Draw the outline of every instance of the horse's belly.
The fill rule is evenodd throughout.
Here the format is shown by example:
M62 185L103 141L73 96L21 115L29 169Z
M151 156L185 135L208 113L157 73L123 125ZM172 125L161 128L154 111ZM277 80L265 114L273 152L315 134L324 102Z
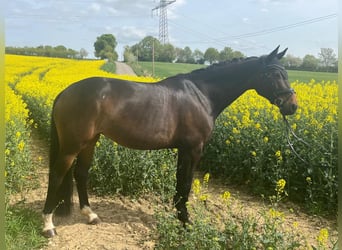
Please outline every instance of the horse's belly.
M143 150L152 149L157 149L174 147L173 133L172 129L166 128L162 128L147 126L142 124L135 126L129 126L128 124L125 126L112 125L111 129L107 129L102 132L105 136L111 139L121 145L124 146L135 149L145 149Z

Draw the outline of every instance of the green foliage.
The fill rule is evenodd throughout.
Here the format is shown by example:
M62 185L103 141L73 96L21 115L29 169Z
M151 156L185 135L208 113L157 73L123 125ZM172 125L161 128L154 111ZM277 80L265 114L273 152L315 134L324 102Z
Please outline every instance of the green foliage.
M217 49L213 48L209 48L205 51L204 55L204 59L210 63L211 64L215 62L219 61L220 57L220 55Z
M30 133L28 127L20 123L17 119L13 119L11 123L6 123L5 158L5 177L6 175L5 183L6 193L10 194L14 192L18 192L28 187L28 185L32 185L32 181L36 176L33 167L31 156L31 152L29 147L30 143Z
M233 198L227 190L219 199L215 198L215 206L212 205L210 196L207 195L208 187L208 179L204 178L202 185L197 178L193 183L194 195L194 199L188 203L192 221L191 225L187 224L186 229L181 225L172 212L163 210L156 211L157 227L156 232L158 239L155 249L182 249L186 250L205 249L239 249L243 250L258 249L277 249L281 250L298 249L303 249L305 246L305 239L297 232L295 226L289 230L285 226L285 219L283 214L274 208L275 204L269 210L265 208L264 210L258 213L250 215L245 214L243 206L238 205L238 213L232 208L236 205ZM219 207L218 212L213 212L213 207Z
M106 62L106 63L102 65L100 69L107 72L112 73L114 73L115 75L116 71L116 64L114 62L110 61Z
M8 54L34 56L54 57L63 58L72 58L79 59L85 57L88 53L83 49L82 48L79 52L61 45L54 47L48 45L42 46L44 45L41 45L37 47L27 47L29 46L21 47L15 47L7 46L5 49L5 53Z
M167 196L164 198L169 198L174 194L175 186L175 173L176 159L175 152L171 150L159 150L149 151L133 150L120 146L108 139L102 137L97 144L93 166L90 171L89 180L90 187L97 193L102 194L110 194L121 193L127 195L131 195L135 196L143 193L152 191Z
M40 234L41 226L41 219L40 215L33 211L29 209L17 207L7 207L5 213L6 224L5 227L6 234L5 235L6 249L10 250L25 249L41 249L47 242L45 238Z
M152 61L154 56L154 61L167 62L171 62L175 59L176 55L175 49L173 45L169 44L161 44L159 40L151 36L147 36L138 43L129 48L128 45L125 49L125 54L129 53L137 58L138 61Z
M94 44L95 51L95 55L96 57L100 57L102 59L107 59L111 61L113 61L117 60L118 56L115 50L117 43L115 37L111 34L104 34L99 37L97 37L97 39Z
M14 192L18 192L26 188L30 183L32 186L32 180L36 175L33 167L30 148L30 127L33 123L33 119L29 120L29 112L26 105L20 95L18 95L7 86L6 87L6 101L5 136L5 182L6 194L10 194Z

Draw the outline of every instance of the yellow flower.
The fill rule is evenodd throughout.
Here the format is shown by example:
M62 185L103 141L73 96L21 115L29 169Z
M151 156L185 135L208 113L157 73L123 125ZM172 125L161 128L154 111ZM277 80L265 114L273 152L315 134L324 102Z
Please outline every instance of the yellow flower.
M21 132L17 131L19 132L16 132L16 136L18 139L21 135Z
M278 194L282 194L284 192L285 184L286 186L286 181L284 179L280 179L279 181L278 179L275 190Z
M5 150L5 155L10 155L10 150L8 149Z
M266 143L270 140L269 139L266 135L263 139L264 143Z
M18 143L17 148L20 150L18 151L22 151L23 150L25 146L25 143L22 139L19 144Z
M284 215L282 212L278 211L273 208L270 208L269 211L269 216L272 218L278 218L283 219Z
M322 229L321 229L317 238L318 242L320 246L326 246L328 241L329 235L328 229L324 228Z
M306 177L306 181L309 185L312 184L312 180L311 177Z
M225 191L221 196L222 199L225 204L228 205L230 204L231 197L231 193L229 191Z
M251 151L251 155L254 157L256 157L257 153L255 151Z
M234 135L235 134L239 134L241 132L236 128L234 127L232 131Z
M208 195L206 194L204 194L200 196L200 200L202 201L206 201L208 199Z
M203 178L203 180L204 184L208 185L209 180L210 176L210 174L208 173L206 173Z
M276 151L275 155L277 159L278 163L280 161L282 161L282 155L280 150L279 150L277 151Z
M199 179L195 179L193 182L193 184L192 188L195 195L198 196L200 194L201 188L200 180Z

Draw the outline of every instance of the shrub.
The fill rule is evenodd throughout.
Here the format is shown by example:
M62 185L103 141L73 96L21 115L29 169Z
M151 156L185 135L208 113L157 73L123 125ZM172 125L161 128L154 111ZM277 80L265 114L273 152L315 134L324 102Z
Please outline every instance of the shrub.
M335 244L329 241L329 234L326 228L322 228L317 238L316 246L309 246L306 239L300 232L298 224L294 223L290 227L286 221L286 216L277 208L279 203L286 195L285 189L286 181L282 179L278 180L276 187L273 192L271 205L256 213L248 214L243 205L236 203L229 191L225 191L220 198L214 197L215 201L211 201L212 197L208 191L208 182L209 178L204 178L202 184L199 179L195 179L193 183L193 197L188 204L188 209L190 210L192 223L184 228L176 218L175 212L167 208L165 209L158 208L155 214L157 221L157 226L155 232L157 236L156 249L182 249L186 250L199 249L239 249L243 250L258 249L277 249L281 250L298 249L327 249Z

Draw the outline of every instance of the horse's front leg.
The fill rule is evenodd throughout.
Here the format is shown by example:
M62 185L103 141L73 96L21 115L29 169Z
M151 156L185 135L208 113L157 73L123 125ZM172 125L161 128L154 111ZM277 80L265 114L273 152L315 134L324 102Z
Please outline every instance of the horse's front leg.
M179 220L184 223L190 223L189 216L186 205L191 188L194 170L198 164L201 157L202 151L203 146L201 145L194 148L188 149L178 149L178 157L176 179L177 179L176 188L176 194L174 197L174 203L177 210L177 215Z

